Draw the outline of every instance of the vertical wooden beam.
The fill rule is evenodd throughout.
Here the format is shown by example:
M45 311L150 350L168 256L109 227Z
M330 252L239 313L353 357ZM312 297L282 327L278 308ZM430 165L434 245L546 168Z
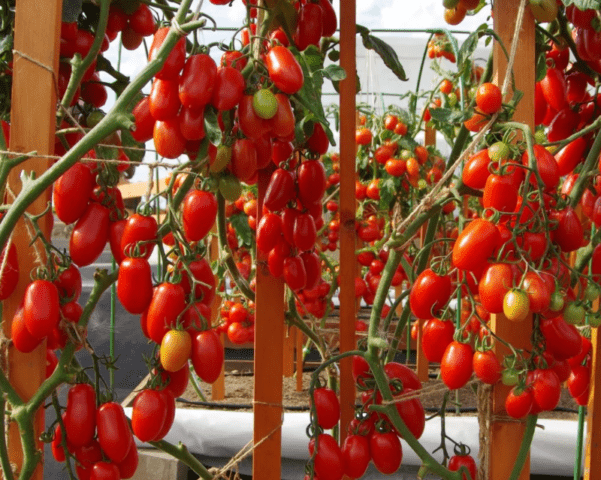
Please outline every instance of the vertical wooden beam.
M518 39L518 51L513 68L515 76L516 88L524 93L514 116L514 120L534 127L535 48L535 22L530 10L526 8L522 27ZM512 471L525 429L525 423L499 421L498 418L491 423L490 440L490 451L488 467L489 480L506 480ZM532 324L531 316L522 322L512 322L500 314L491 316L491 327L495 333L517 348L529 347ZM494 28L508 51L512 44L520 0L502 0L495 2L493 12ZM495 42L494 51L494 69L496 82L501 87L507 67L507 60L500 46ZM493 415L505 415L504 402L510 388L499 383L493 387ZM495 343L495 352L500 359L510 352L499 342ZM518 480L526 480L530 478L530 460L528 459Z
M37 151L41 155L53 154L54 149L56 94L55 90L58 68L62 0L19 0L16 5L15 20L11 122L10 149L17 152ZM30 399L45 378L46 341L30 354L20 353L10 344L8 355L8 373L11 383L23 399ZM17 249L20 267L20 278L16 289L12 296L3 303L3 327L5 338L10 336L12 318L22 299L26 286L30 280L30 271L35 265L35 258L29 245L29 238L25 224L21 220L16 227L12 237ZM15 196L21 191L20 172L33 172L39 177L49 166L51 161L41 158L32 158L10 173L8 184ZM11 424L8 437L10 461L22 466L22 457L19 434L15 424ZM28 212L38 214L44 210L50 200L50 189L33 203ZM52 221L51 214L39 222L44 234L49 240L51 233ZM44 428L44 410L39 410L34 427L39 434ZM41 462L32 478L36 480L43 478L43 467ZM44 250L39 243L43 261Z
M296 328L290 327L285 329L284 337L283 352L283 375L286 377L292 377L294 373L294 363L295 341Z
M355 193L355 163L356 155L355 132L356 104L356 9L355 0L340 0L340 64L347 74L346 79L340 82L340 222L340 327L340 352L349 351L355 349L355 329L356 309L354 291L354 281L356 270L356 257L355 216L356 212ZM340 361L340 399L341 407L340 442L346 437L347 426L354 416L355 387L352 375L352 359L348 357Z
M254 355L254 419L253 440L255 444L269 437L255 448L253 455L253 478L260 478L264 480L281 480L281 426L283 418L282 400L283 390L282 381L283 365L284 311L284 281L270 275L267 265L267 255L257 252L256 291L256 309ZM258 219L259 223L264 197L272 173L264 170L259 172Z
M601 361L601 342L599 336L599 328L591 328L591 345L592 357L590 387L586 424L585 458L584 463L584 480L594 480L601 471L601 456L600 452L601 446L601 379L597 373L600 369Z

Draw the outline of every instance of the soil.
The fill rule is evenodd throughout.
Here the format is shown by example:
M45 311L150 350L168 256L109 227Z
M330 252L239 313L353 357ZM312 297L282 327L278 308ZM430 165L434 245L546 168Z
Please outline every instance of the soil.
M239 370L226 371L225 378L225 400L211 400L211 386L199 380L199 386L208 402L203 402L190 383L182 398L185 402L178 401L178 408L212 408L239 411L252 411L253 383L254 378L251 372ZM304 371L303 376L303 391L296 391L296 376L283 378L283 403L285 411L295 411L308 409L309 405L308 391L312 372ZM447 405L447 415L476 415L477 399L475 391L475 384L458 390L450 395L450 400ZM555 411L541 413L539 418L547 418L576 420L578 416L578 406L566 389L562 389L562 394L558 407ZM440 407L444 398L445 389L435 389L434 386L443 385L439 379L432 379L426 384L428 389L435 390L421 399L427 412L437 411ZM438 373L434 370L430 371L431 375Z

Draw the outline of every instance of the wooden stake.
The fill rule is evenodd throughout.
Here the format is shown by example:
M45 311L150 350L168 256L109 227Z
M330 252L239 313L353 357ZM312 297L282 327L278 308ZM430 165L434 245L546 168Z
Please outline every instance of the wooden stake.
M11 119L10 150L24 153L36 150L40 155L52 155L54 151L55 132L56 94L62 4L62 0L18 0L15 15L14 54ZM46 358L46 341L30 354L19 353L11 344L8 353L8 375L12 385L24 400L30 399L45 378ZM24 222L20 221L15 228L13 240L17 247L20 269L20 277L16 290L10 298L3 302L3 332L6 338L10 337L12 318L21 301L26 287L30 280L30 272L36 265L29 243L30 239ZM8 185L16 196L21 190L20 172L35 172L38 177L49 167L51 161L41 158L32 158L10 173ZM18 466L22 465L22 456L19 433L15 424L11 424L8 435L10 460ZM50 189L33 203L28 211L37 215L45 210L50 200ZM50 240L52 219L48 214L39 224L46 238ZM35 422L35 429L38 434L44 430L44 412L42 408L38 413ZM32 479L43 479L43 464L40 463ZM42 261L46 261L43 246L37 241ZM8 200L13 201L9 193Z
M356 205L355 194L355 160L356 156L355 133L356 103L356 59L355 55L356 45L356 9L355 0L340 0L340 65L347 73L347 78L340 83L340 226L340 353L355 349L355 330L356 310L354 290L354 281L356 270L356 260L355 251L356 247L355 226ZM355 395L355 387L352 375L352 358L348 357L340 361L340 402L341 406L340 443L346 438L347 427L354 415Z
M255 445L262 441L253 451L253 478L265 480L281 480L281 427L283 419L282 399L283 393L282 377L283 373L284 303L284 281L270 275L267 265L267 255L257 252L256 290L256 308L254 357L254 421L253 440ZM264 196L272 173L262 170L259 174L258 186L259 190L258 201L259 223Z
M283 352L283 375L286 377L292 377L294 374L294 362L295 340L296 329L292 327L289 327L285 329L284 337Z
M529 9L525 9L522 28L519 34L518 54L515 59L513 70L515 76L516 88L524 94L518 106L514 116L515 121L522 122L534 127L535 48L535 28L534 19ZM488 467L488 478L492 480L506 480L510 476L525 430L525 424L516 422L503 422L497 418L491 422L490 436L490 451ZM517 348L529 347L532 328L532 320L531 316L522 322L512 322L502 315L491 315L490 325L494 332ZM512 42L520 0L503 0L495 2L493 13L495 31L509 51ZM494 67L496 83L500 85L504 79L507 66L507 60L500 46L495 42L494 51ZM510 388L499 383L493 387L493 415L505 415L504 402ZM500 359L510 352L499 342L495 342L495 352ZM526 480L530 478L530 462L528 458L518 480Z
M596 372L600 371L601 353L601 344L598 328L591 328L591 349L592 355L590 387L586 424L585 458L584 465L584 480L594 480L601 471L601 456L600 452L601 446L601 380Z

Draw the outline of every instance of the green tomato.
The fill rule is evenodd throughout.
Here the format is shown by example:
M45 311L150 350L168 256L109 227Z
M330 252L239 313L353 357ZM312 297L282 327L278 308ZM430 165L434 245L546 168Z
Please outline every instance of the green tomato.
M443 5L446 9L450 9L454 8L458 5L459 1L460 0L443 0Z
M502 378L501 380L504 385L509 386L513 386L517 384L519 379L518 372L512 369L504 369L502 372Z
M230 146L220 145L217 149L215 160L210 166L209 168L212 173L220 172L225 169L230 162L232 154L232 150Z
M564 296L561 292L557 291L555 291L551 296L550 304L549 305L549 309L555 312L559 311L564 308L565 299L564 301Z
M594 328L599 328L597 327L601 326L601 315L597 314L593 314L595 315L590 315L588 318L588 322L590 326Z
M509 147L505 142L499 141L488 147L488 154L492 162L500 162L500 161L508 158L511 152Z
M412 152L408 150L404 149L403 149L400 154L400 158L404 160L407 160L413 156Z
M589 283L586 288L584 292L584 298L589 301L592 302L597 299L598 299L601 293L600 289L598 285L594 283Z
M450 107L454 107L457 104L458 100L457 95L453 92L452 92L447 95L448 103Z
M538 144L542 144L547 142L548 141L545 133L543 130L537 130L535 133L534 138L536 143Z
M93 128L105 117L104 113L98 110L92 112L87 116L86 120L86 124L88 128Z
M563 313L563 317L566 322L570 324L577 325L583 324L586 312L584 307L578 303L574 302L569 302L566 306Z
M242 187L240 182L238 178L232 175L227 175L220 178L219 183L219 190L225 199L231 202L233 202L239 198L242 193Z
M253 108L255 112L259 117L267 120L272 118L276 115L278 108L278 104L277 100L275 96L270 90L266 89L261 89L256 92L253 97Z

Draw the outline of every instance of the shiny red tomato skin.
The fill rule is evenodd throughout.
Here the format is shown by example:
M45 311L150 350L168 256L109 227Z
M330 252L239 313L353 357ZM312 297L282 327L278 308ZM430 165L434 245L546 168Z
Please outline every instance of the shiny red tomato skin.
M540 82L545 100L547 101L549 105L557 111L561 110L564 106L566 102L566 81L563 72L556 68L549 68L545 77Z
M116 463L122 462L126 457L131 447L131 432L123 408L120 404L113 402L103 404L99 407L96 413L96 422L98 434L98 440L103 451L108 458Z
M53 328L58 324L60 317L60 308L58 290L53 283L47 280L36 280L29 284L25 292L23 303L23 315L24 323L29 333L35 338L39 340L43 339L51 333Z
M513 212L517 203L519 185L515 184L511 176L507 175L502 175L490 174L487 179L482 199L484 208L492 208L501 212Z
M286 206L288 202L294 199L296 195L296 189L294 175L292 172L284 169L278 168L272 173L264 199L264 206L273 212L281 210ZM289 243L293 243L292 238L290 238ZM284 218L284 224L286 223Z
M257 171L257 154L255 145L250 139L237 139L232 148L232 155L229 167L233 175L237 177L240 181L245 182L250 181Z
M25 324L23 313L23 307L21 306L16 312L12 320L11 327L11 339L16 349L23 353L27 353L31 352L40 344L42 340L35 337L29 332Z
M314 204L322 199L326 189L326 174L322 163L318 160L307 160L300 165L297 172L297 177L298 197L304 205Z
M483 149L470 157L464 167L462 174L462 180L465 185L475 189L482 189L485 187L486 181L490 174L488 167L490 163L490 159L487 149Z
M412 313L417 317L422 319L426 319L430 318L446 305L450 297L452 286L451 278L445 275L441 276L437 274L429 268L423 271L416 279L412 287L409 300Z
M317 452L315 458L314 468L317 477L324 479L337 480L341 480L344 474L343 457L342 452L335 439L329 434L321 433L318 438ZM315 440L311 439L309 446L309 454L313 455Z
M224 66L218 68L211 103L217 110L224 111L230 110L239 104L244 92L245 82L240 71L232 67Z
M148 442L157 440L167 417L168 407L165 396L160 394L159 391L152 389L143 389L134 399L132 411L132 429L135 436L142 442Z
M206 135L204 128L204 109L194 109L187 107L182 107L179 113L178 118L181 135L188 141L201 141Z
M202 283L195 286L194 294L196 301L201 303L207 306L211 306L214 298L215 298L216 280L210 265L208 261L204 258L199 258L199 259L192 261L187 265L195 280L202 282ZM187 296L191 291L191 284L188 273L185 269L182 273L182 279L181 284Z
M220 374L224 359L224 351L223 346L217 333L213 330L207 330L202 332L198 332L193 338L193 344L191 360L196 374L204 381L208 383L214 383Z
M487 220L479 218L470 222L459 235L453 247L452 258L453 265L461 269L471 271L476 271L482 268L485 263L495 250L500 242L500 235L495 225L491 222Z
M421 437L425 429L425 410L419 398L413 398L402 401L403 395L411 395L414 391L410 388L406 388L401 396L396 397L396 408L401 418L414 437L418 439ZM403 437L398 431L397 433L401 438Z
M472 347L468 344L453 341L447 348L444 353L441 362L441 377L443 382L448 388L452 390L460 388L465 385L472 375L473 371L473 352Z
M211 100L217 76L217 66L214 60L208 54L197 54L189 56L185 64L179 83L179 98L183 106L191 108L201 108L208 104Z
M453 340L455 329L453 322L449 321L444 321L434 318L429 320L424 324L422 334L422 348L427 359L431 362L441 362L444 353L447 347Z
M506 263L496 263L489 266L485 269L480 279L478 286L478 291L480 296L480 300L484 308L491 313L501 313L503 310L503 300L506 293L512 288L513 284L514 273L510 265Z
M185 292L180 284L174 284L166 282L158 286L153 293L152 299L148 308L147 321L147 327L150 338L160 345L163 337L169 329L174 328L178 317L185 308L186 304Z
M164 389L169 393L175 398L181 397L186 390L189 380L189 372L190 372L188 364L187 364L179 370L175 372L162 371L161 376L164 381L168 380L168 384Z
M159 394L163 396L165 403L167 407L167 411L165 421L161 430L158 434L157 439L160 440L164 438L169 432L173 424L175 417L175 413L176 407L174 398L168 390L164 389L162 390L158 390Z
M582 337L575 326L567 323L562 316L558 316L550 319L541 319L540 326L541 332L545 338L546 350L550 353L558 360L566 360L578 355L582 348L583 341Z
M317 236L316 231L315 222L312 216L308 213L301 213L296 217L293 230L294 245L302 252L311 250L315 245Z
M301 254L301 257L306 274L306 280L305 289L310 290L314 288L318 285L321 280L321 261L318 255L314 252L305 252Z
M330 429L337 425L340 418L340 405L335 392L331 389L327 387L322 387L314 390L313 395L312 402L315 406L318 424L324 429Z
M324 155L327 151L330 145L329 140L321 123L315 123L313 132L309 138L307 139L306 146L307 149L312 152L319 155Z
M145 258L125 258L120 265L118 276L117 291L117 296L122 305L129 313L136 314L141 314L147 309L151 301L153 293L152 276L151 266Z
M66 413L64 421L68 441L75 447L81 447L92 442L96 429L96 394L94 388L88 384L77 384L70 388L68 393Z
M276 245L279 241L282 235L282 221L280 216L270 212L263 214L259 222L256 235L257 247L263 253L268 254Z
M587 147L587 143L584 137L580 137L571 142L558 153L554 155L558 166L560 176L564 176L573 171L576 166L581 162L584 157L584 153Z
M295 124L296 124L291 104L288 96L282 93L276 93L275 97L278 103L278 108L274 117L269 120L272 135L282 139L286 139L294 133Z
M243 95L238 105L238 125L246 137L252 140L258 139L266 135L270 132L270 128L271 124L269 120L264 119L258 116L253 106L253 95Z
M152 253L154 246L153 240L157 239L158 226L154 216L148 216L137 214L133 214L127 219L121 239L121 248L125 255L130 255L137 242L149 242L139 246L139 252L143 258L148 259Z
M177 80L178 77L185 64L186 56L186 38L182 37L177 42L175 46L169 54L160 71L154 75L156 78L166 80ZM155 59L166 37L170 30L170 27L164 27L157 30L153 38L153 41L150 48L148 60L151 61Z
M509 393L505 401L505 408L507 413L510 417L518 419L523 418L531 412L533 404L533 396L532 391L529 387L519 392L515 386Z
M369 440L367 436L359 435L348 435L345 439L341 450L343 459L344 474L351 478L361 478L365 473L371 459ZM322 0L326 1L330 0Z
M283 267L283 275L285 281L292 291L298 291L305 288L307 279L304 265L300 256L289 256L284 260Z
M81 218L77 222L71 234L69 249L69 253L73 262L80 267L86 266L91 264L99 257L103 250L108 239L109 229L109 209L95 202L90 202Z
M554 190L557 186L559 182L559 168L555 157L541 145L535 144L533 147L535 158L535 162L545 189L546 190ZM529 156L527 151L525 151L522 156L522 162L525 166L529 165ZM530 178L531 183L535 184L537 182L533 174Z
M154 124L153 133L153 137L155 148L158 154L164 158L175 159L184 153L186 148L186 140L181 132L179 118L177 116L164 120L158 121Z
M0 265L3 265L4 269L0 277L0 301L4 300L11 296L17 285L19 277L19 264L16 246L12 241L9 246L0 253Z
M182 218L185 238L191 242L198 241L204 238L214 225L218 210L217 201L214 194L210 192L198 190L193 190L186 195L183 204Z
M90 167L86 164L77 162L71 167L55 182L53 192L53 203L57 217L66 224L70 224L76 221L85 213L91 193L96 185L95 177Z
M80 271L74 264L70 264L67 268L61 271L54 282L58 290L60 299L68 299L75 302L79 299L82 289L82 279ZM0 293L1 291L1 285L0 287Z
M475 375L484 383L493 385L501 379L502 367L496 356L492 350L487 350L485 351L475 351L473 358L473 368Z
M302 70L299 63L294 57L290 50L282 46L275 46L270 49L265 58L265 62L271 79L274 83L276 87L285 93L291 95L299 91L303 84L304 78Z
M403 364L396 362L390 362L384 365L384 370L389 380L397 379L401 381L404 390L406 388L414 390L419 390L422 388L422 384L417 375L412 369Z
M121 480L119 469L115 463L101 461L94 464L91 471L90 476L90 480Z
M464 472L462 475L462 480L476 480L477 476L477 467L474 459L469 455L454 455L449 459L448 468L451 471L458 471L462 467L466 467L469 473L469 477Z
M372 456L372 460L378 471L384 474L392 474L396 472L401 465L402 457L402 446L398 437L394 432L388 432L384 433L376 431L370 438L370 449Z
M528 376L528 380L533 392L533 407L537 412L544 411L551 411L558 405L561 393L561 386L556 373L551 369L537 369L533 372L529 372Z
M294 40L299 51L303 51L310 45L318 46L323 32L323 11L319 4L311 3L306 3L300 6L296 32L295 31Z
M135 441L132 436L132 444L126 457L121 463L117 464L120 476L120 479L129 479L133 477L136 473L139 461L138 453Z
M137 103L132 112L135 120L135 129L131 131L132 137L139 142L145 142L149 140L153 137L153 133L155 121L150 112L149 102L149 98L147 95Z
M149 97L149 110L152 116L156 120L167 120L174 117L178 114L181 104L178 95L178 80L167 80L155 79L152 86Z
M335 34L337 26L337 16L332 4L329 0L320 0L319 4L322 9L323 15L323 26L322 35L325 37L329 37Z
M558 220L557 228L553 231L552 236L553 241L558 245L563 252L569 252L577 250L582 246L584 233L582 224L575 211L570 207L566 207L565 209L557 213Z

